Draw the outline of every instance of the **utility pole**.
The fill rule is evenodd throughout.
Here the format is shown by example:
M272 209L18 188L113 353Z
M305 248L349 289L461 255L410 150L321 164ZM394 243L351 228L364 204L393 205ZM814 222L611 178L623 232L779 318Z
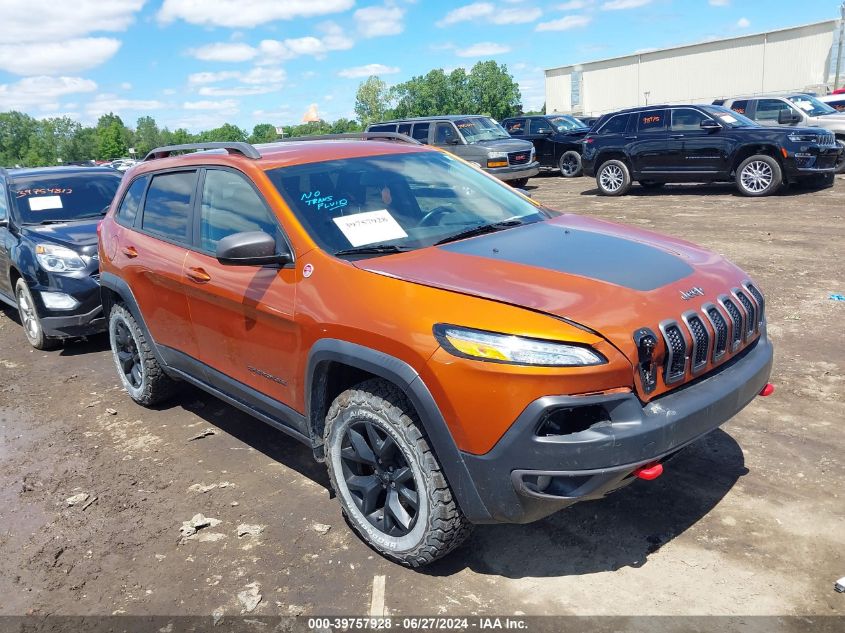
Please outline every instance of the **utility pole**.
M834 90L839 90L840 72L843 50L843 38L845 38L845 1L843 1L840 7L840 17L839 32L835 79L834 86Z

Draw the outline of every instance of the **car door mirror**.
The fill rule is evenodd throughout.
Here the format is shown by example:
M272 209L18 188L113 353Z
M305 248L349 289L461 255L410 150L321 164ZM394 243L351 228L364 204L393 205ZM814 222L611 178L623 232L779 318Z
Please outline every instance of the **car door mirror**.
M461 144L461 142L459 138L455 137L448 139L447 144L452 145L457 145Z
M800 114L791 110L780 110L778 114L778 123L781 125L790 125L795 124L801 122L802 118Z
M550 128L541 128L538 132L542 135L550 136L554 133L552 129Z
M228 236L219 241L216 248L216 257L220 264L238 266L256 266L276 264L285 265L293 260L292 254L285 243L278 245L273 236L262 231L236 233Z
M701 129L706 130L720 130L721 126L718 122L712 119L705 119L700 122Z

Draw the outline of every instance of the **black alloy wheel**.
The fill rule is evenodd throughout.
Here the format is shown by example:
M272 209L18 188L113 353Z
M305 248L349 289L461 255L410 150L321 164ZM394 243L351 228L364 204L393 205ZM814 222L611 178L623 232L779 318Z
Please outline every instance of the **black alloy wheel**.
M114 331L113 338L115 346L114 351L118 365L127 383L131 385L134 389L139 389L143 383L143 373L142 363L139 350L136 342L129 329L124 321L117 321L114 325Z

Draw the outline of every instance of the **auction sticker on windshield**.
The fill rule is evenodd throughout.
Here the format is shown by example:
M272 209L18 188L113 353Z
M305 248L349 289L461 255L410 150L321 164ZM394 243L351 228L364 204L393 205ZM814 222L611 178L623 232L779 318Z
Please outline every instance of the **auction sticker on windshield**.
M407 237L407 234L388 211L380 210L333 218L333 220L353 247L393 240Z
M719 118L726 123L731 124L738 122L736 118L732 116L727 114L722 114Z
M28 201L31 211L38 211L63 208L62 200L60 196L42 196L38 197L28 198Z

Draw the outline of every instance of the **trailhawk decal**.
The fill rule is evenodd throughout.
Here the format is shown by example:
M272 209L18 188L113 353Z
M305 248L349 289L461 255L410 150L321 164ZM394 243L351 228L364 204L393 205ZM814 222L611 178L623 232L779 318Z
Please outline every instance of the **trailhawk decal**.
M677 255L641 242L599 233L540 222L445 245L440 247L451 252L517 263L600 280L639 291L651 291L684 278L693 273L693 268Z

